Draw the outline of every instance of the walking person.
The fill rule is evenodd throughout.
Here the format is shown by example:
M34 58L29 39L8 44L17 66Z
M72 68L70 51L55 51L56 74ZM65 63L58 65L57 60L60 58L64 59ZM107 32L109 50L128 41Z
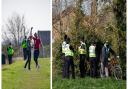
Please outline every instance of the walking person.
M26 35L22 42L23 53L24 59L25 61L27 58L27 52L26 54L27 50L27 38Z
M27 44L26 47L27 45L26 52L26 58L27 60L25 64L24 68L26 68L28 64L28 69L31 70L30 66L31 64L31 38L29 36L27 40Z
M62 52L61 56L62 66L62 77L65 78L66 76L66 65L65 56L65 52L67 41L66 43L67 39L67 35L65 35L64 38L64 40L62 44Z
M84 39L83 37L80 41L80 47L78 48L80 60L79 65L80 72L80 76L81 78L85 77L85 72L86 74L85 67L85 62L87 50L86 52L86 45L84 41Z
M36 68L39 68L38 60L39 54L39 50L41 46L42 48L42 43L38 35L36 34L38 33L35 33L33 38L33 35L32 38L34 41L34 60L36 64Z
M67 42L65 51L65 55L66 67L66 78L70 78L70 66L71 68L72 78L75 79L75 75L74 62L73 58L74 54L74 50L72 46L70 44L70 38L67 38Z
M12 57L14 53L14 49L12 48L12 44L10 42L8 48L7 46L7 51L9 64L12 64Z
M97 68L96 63L96 51L95 53L96 49L95 51L96 46L95 42L92 42L89 48L89 53L90 67L90 71L91 77L96 77L96 66Z

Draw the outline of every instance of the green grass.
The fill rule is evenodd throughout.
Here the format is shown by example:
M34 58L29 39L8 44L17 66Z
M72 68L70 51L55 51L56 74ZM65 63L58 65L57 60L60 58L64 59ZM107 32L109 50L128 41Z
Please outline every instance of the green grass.
M126 81L122 80L117 82L117 80L109 78L103 78L105 79L98 78L94 78L86 77L82 79L83 78L78 78L78 77L75 79L62 79L62 78L58 76L59 77L57 77L53 79L53 83L52 85L53 89L126 89Z
M26 70L23 68L25 63L26 62L22 60L18 60L16 61L11 65L5 65L1 67L3 67L2 70L2 89L50 89L50 60L45 58L45 59L40 58L39 60L40 68L38 71L35 67L35 64L33 60L32 59L31 68L32 70L31 71L27 70Z

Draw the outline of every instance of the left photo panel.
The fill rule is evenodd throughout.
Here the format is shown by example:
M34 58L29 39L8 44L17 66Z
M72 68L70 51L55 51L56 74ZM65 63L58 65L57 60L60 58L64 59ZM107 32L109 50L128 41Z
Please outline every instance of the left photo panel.
M50 72L51 48L51 23L50 18L51 20L50 4L50 0L2 0L2 25L1 29L2 35L1 45L2 49L2 64L1 68L2 76L1 82L2 80L2 89L50 89Z

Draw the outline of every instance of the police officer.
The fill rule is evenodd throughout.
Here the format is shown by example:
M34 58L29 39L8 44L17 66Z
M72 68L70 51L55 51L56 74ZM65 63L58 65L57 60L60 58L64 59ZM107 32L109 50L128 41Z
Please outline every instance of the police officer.
M30 71L31 67L30 69L31 57L31 38L30 36L27 40L27 45L26 52L27 56L26 54L27 58L27 60L25 64L24 68L26 68L28 64L28 68Z
M96 46L95 42L92 42L89 48L89 53L90 67L90 71L91 77L96 77L96 66L97 68L96 63L96 54L95 50Z
M22 42L23 53L24 59L25 61L27 58L27 52L26 54L27 50L26 52L27 46L27 38L26 35Z
M75 79L75 74L74 63L73 58L74 54L74 50L72 46L70 44L70 38L67 38L67 42L65 51L65 55L66 67L66 78L70 78L70 70L69 72L71 66L71 68L72 78Z
M8 57L9 64L12 64L12 57L14 53L14 51L10 42L9 45L7 49Z
M87 53L86 49L86 45L84 41L84 39L83 37L80 41L80 47L78 48L80 60L79 66L80 70L80 76L81 78L85 77L85 65L86 53Z
M67 37L67 35L65 35L64 38L64 40L62 44L62 52L61 56L62 62L62 77L65 78L66 76L66 67L65 63L66 65L65 56L65 50L67 42L66 43Z

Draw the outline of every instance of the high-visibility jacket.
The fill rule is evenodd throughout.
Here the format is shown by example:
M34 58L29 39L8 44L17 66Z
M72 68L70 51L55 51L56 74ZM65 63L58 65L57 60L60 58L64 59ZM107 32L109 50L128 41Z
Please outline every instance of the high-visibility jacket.
M86 46L84 42L82 45L81 43L81 45L78 49L79 54L86 54L87 53L86 48ZM82 47L83 45L84 47L85 48Z
M74 54L72 50L71 51L69 47L71 46L68 44L66 44L65 52L65 56L74 56Z
M27 41L24 39L22 42L22 48L27 48Z
M65 53L66 44L65 40L62 44L62 53Z
M95 49L95 45L94 47L93 45L89 47L89 57L96 57Z
M8 47L7 50L8 55L13 55L14 53L14 51L12 47Z

